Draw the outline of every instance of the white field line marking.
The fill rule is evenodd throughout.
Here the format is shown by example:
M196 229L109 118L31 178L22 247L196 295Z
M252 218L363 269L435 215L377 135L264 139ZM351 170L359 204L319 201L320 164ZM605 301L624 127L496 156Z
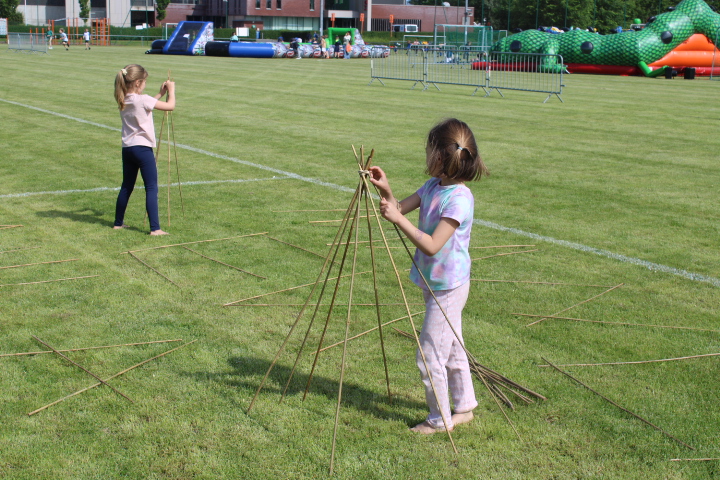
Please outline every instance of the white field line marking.
M26 197L40 195L59 195L77 193L87 193L105 191L119 191L121 187L96 187L98 188L86 189L77 189L54 191L24 192L25 193L4 194L0 195L0 198L11 198ZM232 183L258 182L263 181L278 180L287 178L289 177L274 177L272 178L244 179L228 180L193 181L187 182L183 182L182 186L204 185L209 184ZM136 186L135 189L144 189L144 186ZM175 187L179 185L178 183L173 183L170 187ZM159 184L158 187L166 187L166 184Z
M474 224L531 238L585 252L644 267L650 270L667 273L691 280L710 284L716 287L720 287L720 279L690 272L672 267L647 261L576 243L545 236L510 227L506 227L489 221L475 219ZM284 171L270 167L185 145L177 144L177 147L216 158L276 173L291 178L341 191L354 193L354 189ZM0 98L0 101L25 108L114 131L119 132L121 129L73 117L48 110Z

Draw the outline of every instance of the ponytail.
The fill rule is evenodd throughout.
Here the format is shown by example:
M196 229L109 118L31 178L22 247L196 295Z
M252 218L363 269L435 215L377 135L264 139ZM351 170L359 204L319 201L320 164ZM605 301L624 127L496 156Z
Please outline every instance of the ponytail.
M480 156L474 136L468 125L464 122L451 118L438 123L428 134L427 145L427 156L426 173L434 177L438 177L444 174L447 178L463 181L476 180L489 173Z
M138 80L143 80L147 78L148 73L141 65L131 64L118 71L115 78L115 88L114 95L116 102L117 100L119 110L123 110L125 105L124 100L133 83Z

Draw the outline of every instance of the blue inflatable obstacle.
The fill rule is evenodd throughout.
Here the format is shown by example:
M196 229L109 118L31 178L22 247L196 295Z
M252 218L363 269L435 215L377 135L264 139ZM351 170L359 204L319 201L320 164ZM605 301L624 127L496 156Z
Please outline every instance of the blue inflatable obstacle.
M186 21L179 23L168 40L155 40L152 44L150 49L145 53L153 54L158 53L180 55L203 55L204 53L206 44L214 39L213 26L213 22L201 22Z
M273 58L275 55L275 47L270 43L234 42L208 42L205 47L205 56L233 57L252 58Z

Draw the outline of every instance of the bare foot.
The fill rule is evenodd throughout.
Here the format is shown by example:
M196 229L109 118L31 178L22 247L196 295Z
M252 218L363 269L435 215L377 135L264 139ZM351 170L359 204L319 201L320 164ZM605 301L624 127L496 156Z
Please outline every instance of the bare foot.
M162 229L157 229L159 230L151 231L150 234L152 236L165 235L169 235L169 233L161 230Z
M129 228L128 225L124 224L121 226L113 226L113 229L118 229Z
M467 411L469 412L456 413L452 415L452 423L456 426L462 424L468 423L472 421L474 417L473 411Z
M414 432L427 435L436 433L437 432L443 432L447 430L443 427L439 427L437 428L432 426L426 421L425 421L409 429ZM452 428L449 430L452 431Z

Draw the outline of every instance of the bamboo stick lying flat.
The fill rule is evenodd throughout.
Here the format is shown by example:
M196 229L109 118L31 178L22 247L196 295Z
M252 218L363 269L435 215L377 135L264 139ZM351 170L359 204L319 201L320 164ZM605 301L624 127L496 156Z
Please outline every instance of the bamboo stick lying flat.
M0 269L5 269L22 267L40 265L61 263L75 261L80 260L78 259L68 259L66 260L53 261L43 262L33 263L17 265L7 266L1 266Z
M25 250L41 248L38 246L34 247L28 247L18 248L2 251L0 251L0 254L8 253L12 252Z
M267 235L265 235L267 238L275 241L301 250L306 252L324 259L326 257L306 249L289 243Z
M12 228L23 227L23 225L0 225L0 229L7 229Z
M646 324L640 324L620 322L614 322L582 319L569 317L549 316L518 313L513 313L513 315L532 317L537 317L557 319L568 320L582 322L597 323L624 326L633 326L655 328L660 328L677 329L697 331L720 332L720 330L714 329L704 329L692 327L670 326Z
M145 364L151 361L166 355L170 353L193 343L198 340L195 340L179 346L143 361L105 379L105 381L111 380ZM91 389L103 385L102 381L95 384L75 392L29 413L28 416L31 416L44 410L65 400Z
M116 345L100 346L87 347L81 348L57 350L59 352L71 352L91 350L97 349L112 348L127 346L135 346L152 344L161 343L165 343L182 341L182 339L175 339L173 340L165 340L145 342L121 344ZM0 354L0 357L20 356L53 353L55 353L51 350L47 351L27 352L5 354Z
M278 303L274 304L233 304L227 306L248 307L288 307L303 306L306 304L292 303ZM381 303L377 304L373 303L355 303L351 306L398 306L405 305L405 303ZM425 305L421 301L416 303L409 303L406 305ZM330 306L330 304L318 304L318 306L323 307Z
M720 353L712 353L710 354L704 354L689 356L672 358L664 359L659 359L640 361L616 362L603 363L585 364L570 364L556 365L559 366L567 367L582 366L599 366L616 365L639 364L658 363L663 362L676 361L700 358L715 356L720 356ZM552 365L538 365L538 367L549 367Z
M720 458L678 458L676 459L670 459L670 461L720 461Z
M33 335L32 338L43 345L50 349L59 356L70 363L79 368L101 382L103 384L132 403L135 403L129 397L112 386L102 379L97 375L81 365L75 362L62 353L55 349L44 341Z
M205 255L190 248L182 245L182 248L187 250L209 260L228 267L250 275L264 279L268 279L266 277L249 272L240 268L220 261Z
M156 273L160 276L164 278L171 283L179 288L181 287L178 285L169 278L142 260L134 254L135 253L129 251L130 256L134 258L142 264Z
M101 275L89 275L91 276L86 276L74 277L58 279L42 281L11 284L0 285L0 287L14 286L29 285L47 283L63 281L90 278L98 277Z
M309 286L315 285L316 281L312 283L310 283L292 287L286 289L280 290L258 295L235 301L224 304L222 306L232 306L238 303L241 303L249 300L284 292L301 288ZM354 274L357 275L371 273L371 271L365 271ZM327 281L333 280L337 280L337 277L327 279ZM339 278L343 278L350 276L348 275L344 275Z
M125 254L138 252L143 251L159 249L168 248L176 246L187 245L192 244L212 242L232 239L248 237L261 235L265 235L269 232L262 232L258 233L229 237L217 239L213 239L181 243L177 244L165 245L143 249L121 252L121 254Z
M553 314L548 316L545 316L536 321L526 325L526 327L532 326L541 322L552 316L556 316L560 313L564 312L578 306L588 302L605 294L624 285L624 283L621 283L603 292L588 299L571 306Z
M471 259L471 262L474 261L486 259L495 257L511 255L524 253L528 253L538 251L538 249L530 249L532 250L527 250L512 252L505 253L493 255L482 257Z
M680 440L668 433L664 430L638 415L614 402L582 382L556 366L543 357L541 357L545 362L556 370L592 392L608 402L614 406L640 420L672 439L686 447L692 450L696 449Z
M567 283L553 282L539 282L533 281L511 280L484 279L483 279L470 279L471 281L480 282L513 283L538 284L549 285L569 286L590 287L606 288L610 288L613 286L602 285L580 284ZM562 318L560 317L553 317L556 318Z

